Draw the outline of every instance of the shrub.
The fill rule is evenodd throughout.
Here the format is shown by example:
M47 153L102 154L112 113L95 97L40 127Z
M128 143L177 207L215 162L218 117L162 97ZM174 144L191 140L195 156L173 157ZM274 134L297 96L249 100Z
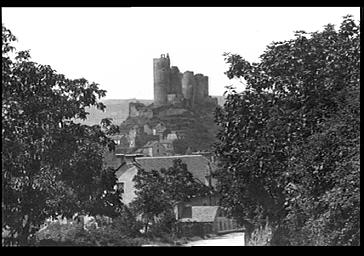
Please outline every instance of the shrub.
M66 224L57 223L50 223L47 227L36 234L36 245L41 246L117 246L137 246L146 243L145 239L140 237L141 235L139 231L142 226L140 222L136 221L131 212L126 212L113 220L109 225L105 221L102 226L98 228L94 227L92 228L84 229L82 224L80 223L71 222Z
M143 227L143 223L140 221L136 220L136 217L130 212L127 213L122 215L114 219L111 225L114 229L118 230L120 233L127 234L128 236L133 238L142 236L141 235L140 231Z
M262 227L258 228L253 231L249 240L248 243L249 246L266 246L270 244L270 241L272 237L272 230L267 224L264 228Z
M72 241L81 230L83 230L82 224L78 223L72 223L62 224L58 222L53 222L55 223L50 223L46 228L37 232L35 236L36 236L36 244L41 245L51 245L51 243L62 243L68 240Z

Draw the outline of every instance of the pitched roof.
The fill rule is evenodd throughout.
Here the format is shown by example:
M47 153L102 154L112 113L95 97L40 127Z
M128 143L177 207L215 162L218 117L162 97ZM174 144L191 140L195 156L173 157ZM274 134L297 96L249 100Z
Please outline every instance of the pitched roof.
M173 160L177 159L181 159L183 163L187 164L187 170L192 173L193 177L199 180L205 184L205 177L210 175L209 162L206 158L201 155L183 155L179 156L172 156L150 157L138 157L134 159L140 166L142 168L147 171L155 170L159 171L162 168L168 168L173 166Z
M183 222L212 222L215 220L219 206L192 206L192 217L190 218L184 218L179 221Z

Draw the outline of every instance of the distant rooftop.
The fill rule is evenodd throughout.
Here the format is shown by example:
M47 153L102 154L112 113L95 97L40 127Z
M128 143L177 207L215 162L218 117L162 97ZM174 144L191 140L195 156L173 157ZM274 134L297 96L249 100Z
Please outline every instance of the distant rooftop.
M166 158L171 158L176 159L180 158L193 157L202 157L202 155L197 155L197 154L195 155L178 155L168 156L164 156L148 157L139 157L135 158L138 160L149 159Z

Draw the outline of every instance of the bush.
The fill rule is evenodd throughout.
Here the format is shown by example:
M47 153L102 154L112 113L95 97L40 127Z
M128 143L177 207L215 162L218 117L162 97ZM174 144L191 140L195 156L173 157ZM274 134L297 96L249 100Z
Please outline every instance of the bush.
M40 246L139 246L144 243L147 243L145 239L141 238L136 238L128 236L123 232L119 229L118 229L113 225L109 225L96 229L86 230L79 226L64 224L56 224L57 228L52 227L51 226L51 231L47 231L40 235L38 237L37 245ZM58 228L59 226L62 228Z
M73 241L78 233L82 230L83 230L82 224L78 223L72 223L62 224L58 222L53 222L55 223L50 223L46 228L37 232L35 236L36 244L41 245L52 245L52 243L62 243L66 241Z
M128 237L118 229L112 226L107 226L105 227L88 231L84 230L77 234L76 238L73 242L77 245L84 246L136 246L141 245L140 240Z
M140 231L143 227L143 223L140 221L136 220L136 217L132 213L128 211L128 212L114 219L111 225L115 229L124 234L127 234L128 236L133 238L142 236L141 235Z
M136 220L132 213L126 210L122 215L116 218L109 224L105 222L98 228L89 228L88 230L84 229L82 224L80 223L71 222L66 224L57 223L50 223L47 227L36 234L36 245L41 246L117 246L137 246L148 242L143 238L141 238L140 229L142 228L142 224Z
M161 242L168 243L174 243L175 238L176 222L174 214L172 211L168 211L163 214L159 220L150 227L149 231L146 235L150 238L155 239L155 238L159 238Z

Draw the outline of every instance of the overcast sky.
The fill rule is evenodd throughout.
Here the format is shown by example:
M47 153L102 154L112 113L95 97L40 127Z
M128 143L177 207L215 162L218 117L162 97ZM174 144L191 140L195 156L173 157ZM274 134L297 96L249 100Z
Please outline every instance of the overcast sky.
M147 8L135 7L133 8L2 8L2 22L18 39L16 46L18 50L30 49L33 60L42 64L51 65L58 73L62 73L71 78L83 77L91 82L95 82L108 92L105 99L126 99L130 98L153 99L153 59L158 57L163 53L169 53L172 65L178 66L181 72L189 70L209 76L210 95L222 95L226 85L234 84L223 75L227 68L222 55L225 52L237 53L249 61L256 63L268 44L274 41L288 40L293 37L294 31L303 30L310 32L322 30L323 26L329 23L335 24L337 29L344 16L351 13L358 22L360 18L360 8L332 7L298 7L294 8L282 7L232 7L203 7Z

